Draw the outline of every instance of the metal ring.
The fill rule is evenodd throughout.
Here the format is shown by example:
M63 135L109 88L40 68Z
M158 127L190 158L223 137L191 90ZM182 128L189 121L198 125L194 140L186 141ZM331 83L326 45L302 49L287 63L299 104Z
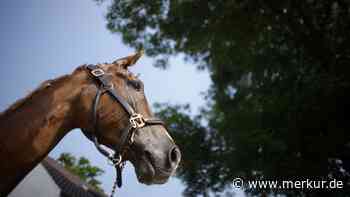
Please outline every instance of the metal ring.
M119 153L118 158L114 157L109 157L108 160L108 164L111 164L109 165L115 166L120 165L120 164L122 161L122 157Z
M99 77L105 74L104 70L101 69L101 68L97 68L93 70L92 69L91 73L93 76L98 77Z

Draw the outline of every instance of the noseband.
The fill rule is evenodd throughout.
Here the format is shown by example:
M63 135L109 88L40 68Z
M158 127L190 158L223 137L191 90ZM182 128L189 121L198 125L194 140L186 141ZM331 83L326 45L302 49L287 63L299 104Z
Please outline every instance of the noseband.
M106 77L104 70L96 65L87 65L86 67L90 72L91 75L96 81L99 86L95 97L93 103L92 117L94 128L94 132L83 132L88 134L88 138L94 142L94 144L99 152L108 158L116 168L117 175L115 184L114 184L111 196L113 196L116 186L121 187L122 185L122 170L124 166L125 161L123 157L126 151L127 147L132 145L134 141L134 132L141 128L154 125L161 125L166 128L164 122L159 119L155 118L144 118L142 114L136 112L136 110L124 99L118 94L112 83L109 78ZM123 131L120 138L119 145L114 146L114 154L109 153L99 142L97 136L99 132L97 108L98 108L100 97L105 93L109 94L113 100L119 103L122 107L127 113L129 117L129 123L127 127Z

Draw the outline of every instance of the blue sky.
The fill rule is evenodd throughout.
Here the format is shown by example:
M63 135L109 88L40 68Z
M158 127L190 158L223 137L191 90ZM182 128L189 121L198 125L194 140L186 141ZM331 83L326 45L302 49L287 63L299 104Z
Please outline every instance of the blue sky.
M23 0L0 1L0 58L1 62L0 79L0 90L2 94L0 98L0 110L6 109L9 105L35 88L44 80L51 79L72 72L77 66L87 63L93 64L112 61L120 57L128 55L135 51L121 43L120 36L109 32L105 27L106 23L104 16L106 12L105 5L99 6L91 0L76 0L72 1L64 0L57 1L51 0ZM205 104L203 97L199 94L209 88L210 80L208 73L196 71L195 66L184 63L181 57L172 58L170 69L163 71L152 66L152 59L144 56L132 70L141 74L140 78L144 81L146 94L150 103L158 102L183 103L190 103L195 111L200 106ZM93 164L98 166L105 170L105 174L100 178L106 192L110 192L115 175L112 167L108 166L106 160L95 149L93 145L83 136L79 130L74 130L68 134L49 155L56 157L63 152L70 152L77 156L84 156L91 160ZM171 197L180 196L184 187L178 179L172 177L169 182L163 185L151 186L146 186L137 182L133 167L129 164L124 172L124 185L117 195L122 196L164 196Z

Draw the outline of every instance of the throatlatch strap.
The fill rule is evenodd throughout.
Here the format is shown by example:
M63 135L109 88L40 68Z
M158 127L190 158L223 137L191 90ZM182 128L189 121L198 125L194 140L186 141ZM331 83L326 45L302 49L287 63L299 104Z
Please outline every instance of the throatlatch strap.
M102 154L109 158L112 158L111 154L109 152L102 148L98 141L97 135L99 134L98 127L98 115L97 110L99 102L101 96L104 92L103 90L99 89L98 89L94 100L93 107L93 117L94 131L96 134L92 136L94 144L98 151Z

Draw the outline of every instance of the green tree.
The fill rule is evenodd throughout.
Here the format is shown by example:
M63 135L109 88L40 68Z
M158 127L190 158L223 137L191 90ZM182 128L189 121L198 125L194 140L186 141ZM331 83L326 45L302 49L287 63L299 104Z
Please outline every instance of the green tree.
M103 192L103 190L101 187L101 182L96 178L100 176L105 172L103 170L96 166L91 165L89 160L87 158L83 157L78 158L78 159L71 154L69 153L61 153L57 160L60 163L68 170L74 174L78 176L84 181L99 191Z
M277 190L271 192L282 193L293 196L298 195L317 196L321 194L345 196L349 193L350 150L349 122L346 117L350 107L348 103L350 96L350 47L350 6L348 0L314 0L296 1L292 0L280 1L273 0L259 1L240 0L234 1L156 0L152 1L128 0L113 0L107 15L107 28L112 32L119 33L127 45L136 48L144 48L147 55L156 58L155 65L166 68L169 57L178 54L183 54L200 68L210 72L213 84L207 93L208 106L203 109L200 115L193 117L189 116L184 106L159 106L159 115L166 119L175 134L184 154L183 165L178 176L187 184L186 196L207 195L211 192L220 195L234 177L242 176L248 179L270 178L277 179L309 178L314 179L332 177L345 181L345 189L336 191L320 190L291 191ZM257 190L246 192L259 193L265 191Z

